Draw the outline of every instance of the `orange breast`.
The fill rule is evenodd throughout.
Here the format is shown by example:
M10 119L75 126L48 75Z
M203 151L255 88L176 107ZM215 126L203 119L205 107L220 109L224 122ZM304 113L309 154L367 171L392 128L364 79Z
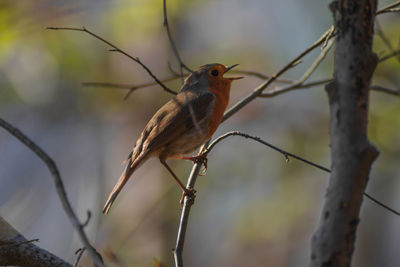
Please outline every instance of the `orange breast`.
M209 123L209 127L208 138L210 138L214 133L216 131L222 120L224 112L229 102L229 97L231 84L231 80L214 80L209 82L210 91L216 95L216 99L215 100L211 118Z

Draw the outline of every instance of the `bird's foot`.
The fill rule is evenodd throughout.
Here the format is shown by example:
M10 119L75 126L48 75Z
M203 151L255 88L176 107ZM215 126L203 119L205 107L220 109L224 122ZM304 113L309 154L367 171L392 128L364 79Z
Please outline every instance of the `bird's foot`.
M185 189L182 195L180 202L181 207L183 207L185 197L188 197L189 201L191 201L193 205L194 200L196 196L196 194L195 196L196 190L192 188L188 188L190 189Z
M202 154L199 154L199 155L191 157L175 157L173 158L180 159L189 160L193 162L194 164L198 164L199 163L204 164L204 165L207 170L207 165L208 161L207 157Z

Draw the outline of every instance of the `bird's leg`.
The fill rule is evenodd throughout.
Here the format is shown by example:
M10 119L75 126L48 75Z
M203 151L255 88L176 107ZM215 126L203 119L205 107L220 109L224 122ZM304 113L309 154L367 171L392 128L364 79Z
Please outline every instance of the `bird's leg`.
M192 199L194 199L196 191L192 188L187 189L175 174L172 170L167 164L165 160L160 159L160 161L166 168L176 181L182 189L184 192L180 201L181 206L183 206L183 201L185 196L187 196Z
M207 157L205 156L201 153L199 155L191 157L173 157L176 159L190 160L191 161L194 163L199 163L204 164L205 169L207 169L207 165L208 161Z

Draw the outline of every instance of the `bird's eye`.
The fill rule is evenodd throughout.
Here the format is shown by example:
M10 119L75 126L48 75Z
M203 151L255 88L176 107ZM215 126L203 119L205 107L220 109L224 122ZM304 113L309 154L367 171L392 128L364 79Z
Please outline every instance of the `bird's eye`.
M216 77L216 75L217 77L219 73L218 70L213 70L212 69L211 74Z

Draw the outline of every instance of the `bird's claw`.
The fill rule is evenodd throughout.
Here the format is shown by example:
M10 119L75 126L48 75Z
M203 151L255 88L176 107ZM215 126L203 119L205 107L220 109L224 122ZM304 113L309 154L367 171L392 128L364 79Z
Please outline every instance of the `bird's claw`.
M207 169L207 165L208 161L207 157L202 154L199 155L194 157L193 158L193 162L198 164L199 163L204 165L205 169Z
M185 190L182 195L180 202L181 207L183 207L185 197L188 197L189 200L193 202L194 202L195 196L196 198L195 192L196 194L196 190L192 188L188 188L190 189L185 189Z

